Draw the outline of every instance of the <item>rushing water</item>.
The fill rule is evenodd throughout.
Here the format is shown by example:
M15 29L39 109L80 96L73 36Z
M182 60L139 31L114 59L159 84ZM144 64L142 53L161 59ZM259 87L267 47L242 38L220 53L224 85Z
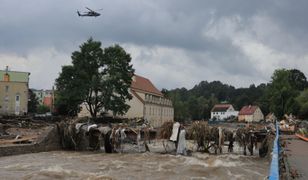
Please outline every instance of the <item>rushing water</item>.
M191 156L179 156L153 153L119 154L112 154L83 152L57 151L48 152L10 156L0 158L0 179L218 179L226 179L230 180L235 179L265 179L267 175L269 163L266 159L262 159L256 156L246 156L233 154L213 155L195 153Z

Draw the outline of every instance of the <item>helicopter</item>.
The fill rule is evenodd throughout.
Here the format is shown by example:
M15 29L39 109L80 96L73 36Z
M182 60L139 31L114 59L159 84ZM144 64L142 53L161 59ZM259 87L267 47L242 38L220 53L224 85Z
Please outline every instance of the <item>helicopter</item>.
M95 11L90 9L91 8L86 7L85 8L89 10L89 11L82 14L77 10L77 11L78 16L83 16L81 17L86 16L90 16L88 17L94 16L95 17L100 16L100 13L99 13ZM98 9L101 10L103 9Z

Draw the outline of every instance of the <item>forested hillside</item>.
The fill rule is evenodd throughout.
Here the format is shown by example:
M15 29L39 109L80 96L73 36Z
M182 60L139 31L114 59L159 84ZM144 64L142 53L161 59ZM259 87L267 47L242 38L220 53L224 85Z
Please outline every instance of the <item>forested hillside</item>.
M202 81L191 89L180 88L169 90L163 89L162 92L173 101L175 112L175 120L179 121L190 120L210 119L210 112L213 106L218 103L231 103L237 111L238 110L245 105L258 105L266 116L269 112L274 112L276 116L281 117L286 113L291 113L300 117L301 118L308 118L308 89L307 91L308 84L304 73L296 69L286 70L288 69L277 69L273 74L270 82L256 86L253 84L246 88L236 88L230 85L224 84L219 81L207 82L209 81Z

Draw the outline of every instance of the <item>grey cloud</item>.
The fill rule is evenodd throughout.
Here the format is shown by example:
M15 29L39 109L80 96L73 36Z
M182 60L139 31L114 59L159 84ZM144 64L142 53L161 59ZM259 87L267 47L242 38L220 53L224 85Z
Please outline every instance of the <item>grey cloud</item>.
M306 48L308 44L307 34L308 24L305 18L308 14L306 10L307 2L303 0L298 1L284 0L265 0L257 1L237 0L231 1L219 0L213 1L197 0L193 1L185 0L166 0L150 1L136 0L92 1L70 0L66 1L54 0L30 0L22 4L17 0L2 0L0 8L0 53L10 54L11 53L26 57L31 56L33 49L42 48L52 48L64 57L68 57L72 51L76 50L80 44L90 37L102 41L104 46L115 43L126 44L141 49L135 62L138 68L142 68L141 64L148 63L147 65L157 67L151 73L147 73L143 70L137 70L159 81L160 86L177 86L181 84L180 79L187 78L183 80L183 85L191 85L191 81L205 80L209 79L214 80L224 78L232 84L249 85L250 79L254 82L261 82L269 79L267 70L262 70L268 60L268 66L279 60L278 66L271 69L282 67L281 61L288 57L299 58L302 63L307 55ZM180 55L185 56L185 64L192 73L185 72L186 76L176 75L170 77L166 83L161 82L162 76L158 75L160 70L167 74L167 68L182 69L180 60L176 61ZM85 6L95 9L103 8L102 16L95 18L81 18L77 16L76 9L83 11ZM245 51L245 43L237 43L242 38L250 44L255 43L265 48L265 50L253 50ZM239 16L241 21L235 24L235 28L231 29L221 20ZM204 36L204 31L218 23L222 23L212 37ZM168 49L168 53L164 50L158 50L163 55L159 56L152 50L157 48ZM288 67L299 67L298 63L287 62ZM278 55L263 57L255 53L259 52L267 55L273 53ZM239 83L238 78L244 76L244 81ZM262 67L257 61L262 61ZM52 60L52 56L45 59ZM57 62L62 63L58 58Z

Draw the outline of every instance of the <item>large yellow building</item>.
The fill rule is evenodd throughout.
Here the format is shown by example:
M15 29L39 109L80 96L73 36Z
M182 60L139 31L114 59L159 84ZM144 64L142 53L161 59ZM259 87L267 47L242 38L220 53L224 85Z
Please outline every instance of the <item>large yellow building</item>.
M159 127L165 122L174 120L174 109L171 100L165 98L163 94L153 85L149 79L142 77L138 75L134 75L131 86L129 90L132 96L132 99L126 102L130 107L127 113L122 117L131 119L136 118L140 118L145 119L148 123L154 127ZM79 117L90 116L90 114L86 108L84 103L81 111L78 115Z
M0 114L3 115L22 115L27 113L28 111L28 89L29 77L30 73L26 72L9 71L7 66L6 70L0 70Z
M153 127L159 127L165 122L174 120L174 109L171 100L165 98L163 94L153 85L149 79L136 75L134 75L130 90L133 96L133 97L127 104L131 107L126 114L125 117L130 118L137 118L135 117L143 118L149 122Z

